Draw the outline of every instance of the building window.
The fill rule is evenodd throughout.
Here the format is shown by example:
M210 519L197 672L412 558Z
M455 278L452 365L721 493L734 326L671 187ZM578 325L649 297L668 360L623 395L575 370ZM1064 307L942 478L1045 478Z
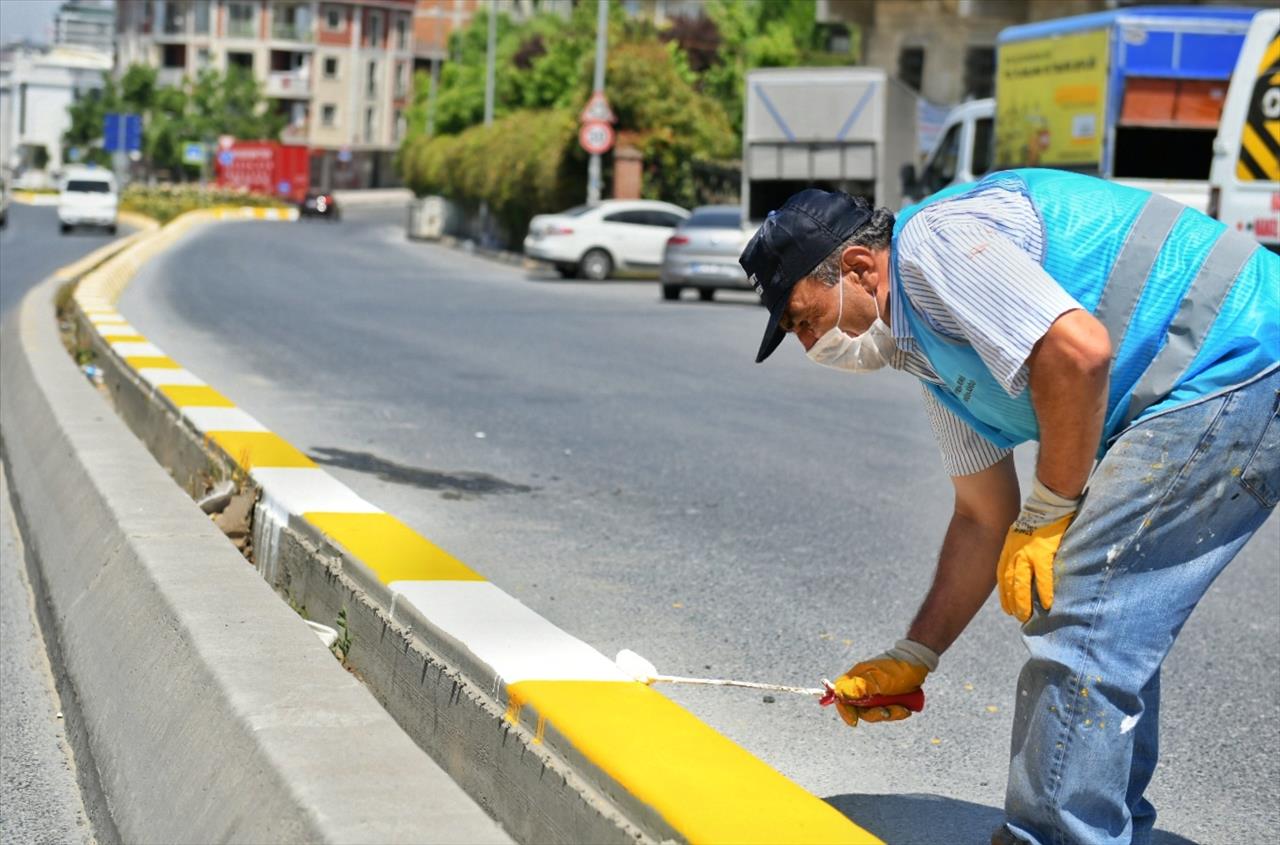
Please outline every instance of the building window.
M161 63L163 68L185 70L186 62L186 46L182 44L167 44L162 46L162 59Z
M255 4L248 2L229 2L228 7L228 23L227 36L234 38L255 38Z
M987 46L979 46L966 49L965 63L964 92L965 98L985 98L992 97L994 92L995 56L995 48Z
M210 0L196 0L194 7L194 32L198 35L208 35L210 32L211 16L211 4Z
M383 38L383 34L382 27L383 23L381 11L370 11L368 20L369 22L368 41L369 45L375 47L381 46Z
M323 74L325 79L336 79L338 76L338 71L339 63L337 57L325 57L323 64Z
M167 35L178 35L185 34L186 21L185 17L186 3L169 2L165 5L163 13L163 32Z
M925 57L924 48L920 46L909 46L900 48L898 63L898 77L906 85L916 92L921 90L923 79L923 72Z
M202 47L197 50L197 69L202 70L210 68L212 63L212 56L211 51L207 48Z
M367 96L372 97L376 96L377 87L376 83L377 79L377 64L375 60L368 63L367 76L367 81L366 90Z
M393 141L398 142L404 137L406 126L405 118L402 110L396 109L394 113L394 136Z
M241 52L229 51L227 54L227 65L228 69L235 68L252 73L253 71L253 54L249 52Z
M397 17L396 24L396 48L401 51L408 49L408 16L401 15Z
M375 109L372 107L367 107L365 111L364 134L364 139L366 143L373 143L374 139L375 115Z
M324 127L333 127L336 122L336 106L333 104L323 104L321 112L321 122Z
M401 98L405 96L407 91L407 73L408 63L402 61L395 64L395 80L394 97Z
M342 11L339 7L330 6L325 8L325 25L328 30L333 31L341 31L344 27L344 23Z

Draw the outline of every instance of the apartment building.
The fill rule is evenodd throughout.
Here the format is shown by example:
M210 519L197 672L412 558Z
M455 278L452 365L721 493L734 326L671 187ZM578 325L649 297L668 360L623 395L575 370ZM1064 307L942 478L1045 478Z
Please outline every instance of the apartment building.
M207 68L243 67L262 81L265 94L288 122L280 141L312 147L313 184L323 188L380 187L398 184L392 160L406 129L404 111L411 102L414 49L414 0L130 0L116 3L117 73L137 62L158 68L161 84L174 84Z

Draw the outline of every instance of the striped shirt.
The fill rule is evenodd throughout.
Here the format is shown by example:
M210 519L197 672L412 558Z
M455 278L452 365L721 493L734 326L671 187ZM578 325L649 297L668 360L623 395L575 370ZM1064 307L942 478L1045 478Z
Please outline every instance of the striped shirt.
M978 193L937 203L918 212L902 229L894 243L901 282L917 316L942 335L970 344L1009 396L1016 396L1026 389L1029 375L1026 362L1033 348L1060 315L1082 307L1041 267L1045 246L1044 223L1026 195L994 185ZM976 473L1000 461L1010 450L994 446L925 389L926 411L939 445L946 471L953 476ZM942 384L914 342L901 297L890 297L890 328L899 350L889 364L933 383Z

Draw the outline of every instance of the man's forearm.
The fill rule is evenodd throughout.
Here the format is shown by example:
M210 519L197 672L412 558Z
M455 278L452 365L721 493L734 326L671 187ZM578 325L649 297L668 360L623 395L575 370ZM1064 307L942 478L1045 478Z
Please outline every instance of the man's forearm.
M995 586L997 559L1003 544L1007 525L1002 528L987 526L957 513L952 517L942 546L933 582L908 631L908 637L941 654L951 645L981 608Z
M1074 311L1059 318L1029 360L1029 387L1040 433L1040 448L1036 470L1038 479L1053 492L1070 500L1080 496L1094 462L1100 443L1107 403L1111 349L1102 325L1084 311Z

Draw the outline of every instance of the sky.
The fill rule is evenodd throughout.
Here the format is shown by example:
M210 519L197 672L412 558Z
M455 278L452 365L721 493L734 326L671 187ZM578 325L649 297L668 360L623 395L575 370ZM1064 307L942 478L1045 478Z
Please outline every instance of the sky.
M0 0L0 43L23 40L47 43L52 40L53 20L62 0Z

